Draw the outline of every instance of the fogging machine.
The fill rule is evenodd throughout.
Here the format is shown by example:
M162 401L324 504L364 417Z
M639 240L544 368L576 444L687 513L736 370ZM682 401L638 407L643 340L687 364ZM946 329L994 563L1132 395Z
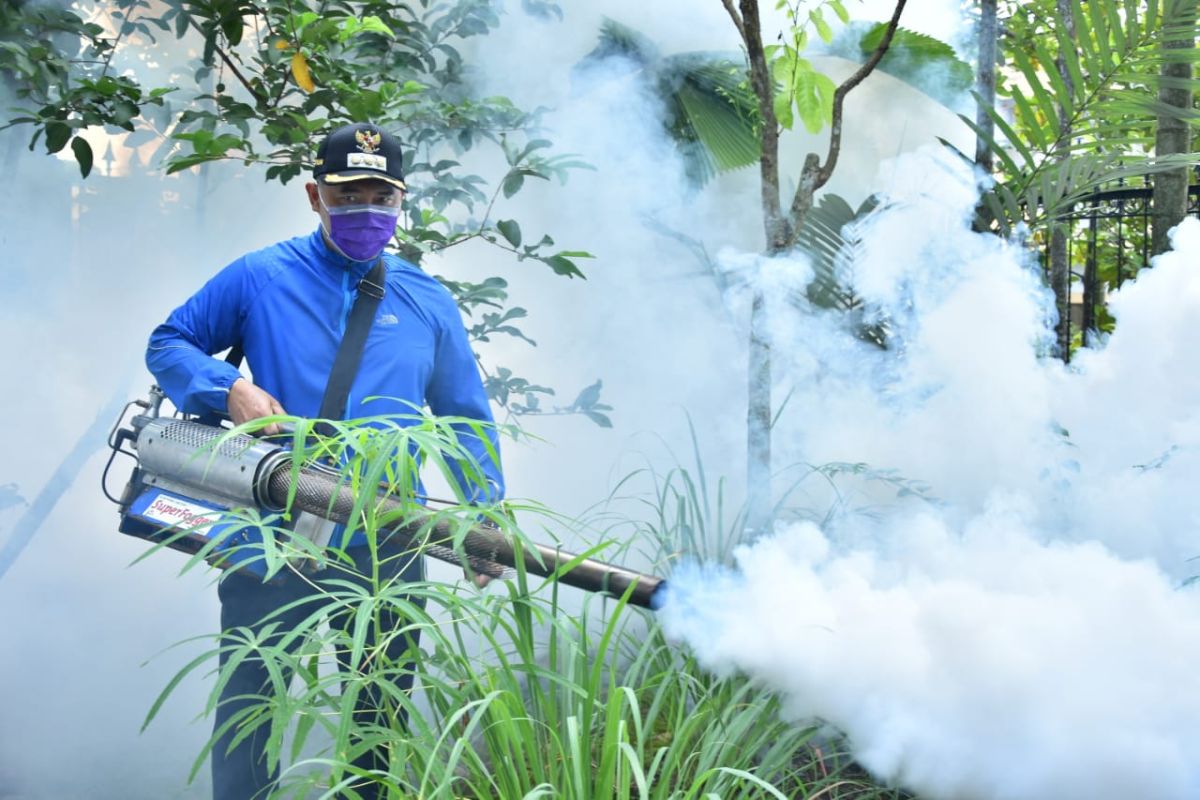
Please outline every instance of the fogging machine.
M117 452L133 457L137 463L120 499L104 493L119 505L123 533L193 554L207 550L206 559L216 567L244 569L264 578L267 571L261 548L252 547L257 530L226 513L236 509L257 508L266 520L289 512L303 512L344 526L355 509L355 495L340 471L317 464L304 466L293 476L293 453L281 445L187 419L159 416L163 394L156 385L146 400L134 400L126 406L109 435L110 467ZM629 604L658 610L665 596L666 580L538 544L514 541L492 527L472 523L463 534L462 523L426 510L380 489L378 513L405 511L398 522L379 532L380 548L418 549L423 554L494 577L508 577L520 563L527 573L544 577L554 576L562 584L617 597L627 596ZM293 480L296 490L289 508Z

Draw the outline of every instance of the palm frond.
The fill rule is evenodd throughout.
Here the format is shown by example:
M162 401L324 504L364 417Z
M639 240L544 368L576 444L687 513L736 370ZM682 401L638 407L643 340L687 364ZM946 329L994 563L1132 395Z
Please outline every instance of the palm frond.
M814 307L852 313L861 312L862 302L854 291L852 269L863 249L861 238L854 233L854 223L864 218L878 207L879 200L872 195L855 210L844 198L832 193L826 193L807 215L797 237L797 245L808 256L815 275L805 290L806 300ZM886 347L888 333L885 322L865 323L862 313L857 313L851 325L856 337L881 347Z
M595 48L582 59L581 63L597 62L614 57L621 57L643 66L648 66L658 61L661 57L658 49L651 39L632 28L605 16L601 24L598 43Z
M761 150L759 137L757 104L749 86L744 63L731 54L698 51L663 57L650 38L629 26L606 17L602 23L597 46L581 61L579 66L595 65L609 59L621 59L632 64L644 74L647 85L663 102L667 112L665 127L679 147L689 177L698 185L703 185L718 173L751 165L759 161Z
M743 67L718 54L689 53L665 58L658 67L659 94L667 99L672 115L667 125L674 138L684 146L685 157L694 163L689 165L689 172L702 184L717 173L741 168L757 163L761 155L761 142L757 132L757 104L746 82Z
M1159 87L1200 88L1200 80L1163 78L1158 68L1169 61L1200 65L1200 49L1163 48L1166 41L1196 37L1200 32L1192 0L1073 0L1074 32L1061 24L1053 37L1056 53L1044 41L1036 41L1030 49L1013 48L1012 65L1020 76L1019 84L1008 87L1014 109L1011 121L992 108L985 109L1000 134L988 135L969 119L962 119L998 158L1000 173L997 185L983 196L982 203L1003 233L1020 223L1037 226L1068 210L1073 203L1119 177L1142 176L1196 162L1195 155L1163 160L1150 157L1155 117L1170 116L1190 122L1200 122L1200 112L1165 104L1157 98ZM1147 155L1130 154L1130 148L1143 150ZM1059 73L1058 59L1070 80Z

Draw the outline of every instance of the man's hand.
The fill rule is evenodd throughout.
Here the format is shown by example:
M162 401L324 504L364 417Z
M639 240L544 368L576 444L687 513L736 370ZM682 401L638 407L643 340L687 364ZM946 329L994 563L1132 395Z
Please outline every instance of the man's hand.
M239 378L231 386L228 393L227 410L233 422L238 425L253 420L269 416L287 414L279 402L271 395L244 378ZM280 425L272 424L263 428L262 432L267 435L274 435L281 432Z
M492 577L482 573L475 573L473 577L466 569L464 569L464 577L471 578L475 586L481 589L485 587L493 580Z

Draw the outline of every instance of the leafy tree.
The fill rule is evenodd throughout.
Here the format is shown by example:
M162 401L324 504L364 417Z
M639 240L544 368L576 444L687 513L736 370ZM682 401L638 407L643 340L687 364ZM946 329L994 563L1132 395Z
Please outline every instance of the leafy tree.
M560 276L583 277L579 263L588 253L558 247L550 234L524 232L519 221L504 215L505 203L531 179L564 181L570 170L587 166L571 155L556 154L539 132L539 113L522 110L503 97L475 97L462 47L471 38L487 34L500 20L490 0L421 0L407 5L373 0L270 0L261 4L247 0L119 0L109 3L83 1L67 8L0 0L0 77L19 103L6 126L23 125L32 131L29 145L53 154L69 147L86 179L96 158L84 133L93 128L124 135L129 146L157 138L168 174L228 160L261 170L266 179L288 183L311 164L318 141L331 128L353 121L372 121L398 134L405 146L404 170L411 184L395 246L412 262L477 239L518 259L539 261ZM507 305L507 283L499 276L479 283L443 280L470 319L469 327L475 342L506 335L528 340L516 325L527 311ZM601 424L609 423L596 386L587 387L571 405L547 408L538 400L554 391L501 369L484 369L491 397L510 414L582 412ZM160 51L174 40L202 55L185 73L165 81L144 63L146 54ZM476 174L462 165L464 154L489 154L490 176ZM558 14L557 6L543 0L525 0L527 13Z
M1160 112L1188 118L1193 112L1167 106L1156 98L1160 66L1167 60L1195 63L1200 57L1194 50L1165 52L1162 43L1195 32L1197 22L1186 14L1193 0L1152 0L1144 4L1125 4L1108 0L1070 3L1074 32L1049 2L1040 1L1023 6L1008 20L1005 51L1013 72L998 91L1013 101L1013 122L994 108L983 107L1001 135L991 136L972 120L963 117L998 160L997 184L983 195L987 226L1007 236L1020 222L1037 230L1097 188L1120 179L1156 173L1192 161L1192 156L1154 156L1154 121ZM1060 57L1069 81L1053 66Z
M1165 119L1185 126L1195 111L1160 99L1155 94L1187 85L1189 80L1162 74L1167 65L1189 67L1199 57L1194 49L1178 48L1178 42L1194 40L1197 26L1194 0L1152 0L1141 4L1099 0L1085 4L1075 0L1039 0L1023 4L1010 4L1002 45L1011 68L997 91L1011 100L1014 114L1011 123L981 94L977 121L963 119L976 130L979 145L995 155L997 162L996 184L982 196L978 226L1007 236L1023 225L1035 240L1050 239L1050 279L1059 313L1057 344L1062 357L1069 360L1069 294L1071 281L1065 228L1057 221L1086 196L1115 181L1180 170L1196 160L1182 139L1165 148L1156 146L1155 135Z
M841 267L842 227L876 207L871 198L856 211L840 197L827 195L818 207L813 198L831 175L840 147L841 109L845 94L877 67L932 93L958 83L964 90L970 83L970 67L958 60L949 46L923 35L897 28L898 13L889 24L853 23L841 2L823 3L802 14L800 3L785 4L791 24L777 45L764 45L755 4L751 3L750 34L740 10L727 0L724 5L737 25L750 62L720 53L694 52L663 56L647 36L610 19L601 27L599 43L586 61L619 56L641 71L667 109L665 126L678 144L689 174L700 185L715 173L759 163L764 178L762 198L769 256L799 247L811 257L816 277L797 302L842 311L856 318L853 327L861 338L883 347L887 327L861 320L861 305ZM770 500L770 427L774 413L770 396L770 353L764 330L765 301L757 292L752 300L748 422L748 527L759 530L766 522ZM825 165L812 153L790 210L785 213L780 202L779 133L798 123L813 133L836 121ZM811 31L821 38L829 52L867 63L839 87L804 58ZM649 227L684 244L724 293L745 276L731 276L714 262L703 243L650 219ZM835 14L846 26L837 39L824 14ZM924 79L931 66L951 79L938 85ZM756 55L765 89L754 83ZM758 37L756 47L747 43L746 36Z
M831 178L840 154L844 98L873 71L889 48L906 1L898 0L892 17L870 57L851 76L837 86L827 77L817 73L802 55L807 45L808 31L813 29L826 41L832 40L832 32L822 13L826 8L846 22L849 16L838 0L816 6L803 15L799 3L784 3L791 26L778 46L765 44L758 0L722 0L745 48L751 85L759 111L761 202L767 256L775 256L795 248L804 221L813 206L816 192ZM760 530L769 520L771 456L770 431L773 420L770 344L766 332L765 298L756 291L751 304L747 425L749 527ZM807 154L789 208L783 208L778 136L794 122L793 108L809 130L830 124L830 140L824 160L816 153Z

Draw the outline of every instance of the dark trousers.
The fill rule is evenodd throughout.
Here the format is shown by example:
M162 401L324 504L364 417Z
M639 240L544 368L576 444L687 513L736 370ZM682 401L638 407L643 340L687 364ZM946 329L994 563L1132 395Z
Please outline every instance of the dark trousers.
M265 723L228 752L229 745L237 734L236 725L215 742L211 757L214 800L266 800L278 776L268 769L264 749L269 733ZM239 627L259 628L258 622L273 610L314 594L312 585L291 573L282 574L282 581L264 584L256 577L234 574L226 575L219 585L222 632ZM214 731L218 731L238 711L255 704L256 700L239 696L262 695L269 685L267 670L259 659L247 658L240 663L223 689L215 717ZM346 553L354 559L359 575L353 577L344 569L326 569L308 577L317 583L327 579L353 580L365 586L371 573L371 554L368 547L349 547ZM380 582L395 578L405 582L422 580L423 572L421 559L405 557L385 560L380 566ZM283 631L292 629L318 607L315 602L302 604L273 619ZM396 638L387 646L387 656L394 664L400 661L408 647L417 647L417 634ZM379 707L378 692L362 691L356 707L359 714L373 714ZM365 769L382 769L386 764L379 755L369 752L354 763ZM413 677L406 669L395 682L404 692L412 689ZM404 620L383 616L384 629L404 625ZM358 790L364 798L375 797L370 790ZM219 662L224 669L228 655L223 651Z

